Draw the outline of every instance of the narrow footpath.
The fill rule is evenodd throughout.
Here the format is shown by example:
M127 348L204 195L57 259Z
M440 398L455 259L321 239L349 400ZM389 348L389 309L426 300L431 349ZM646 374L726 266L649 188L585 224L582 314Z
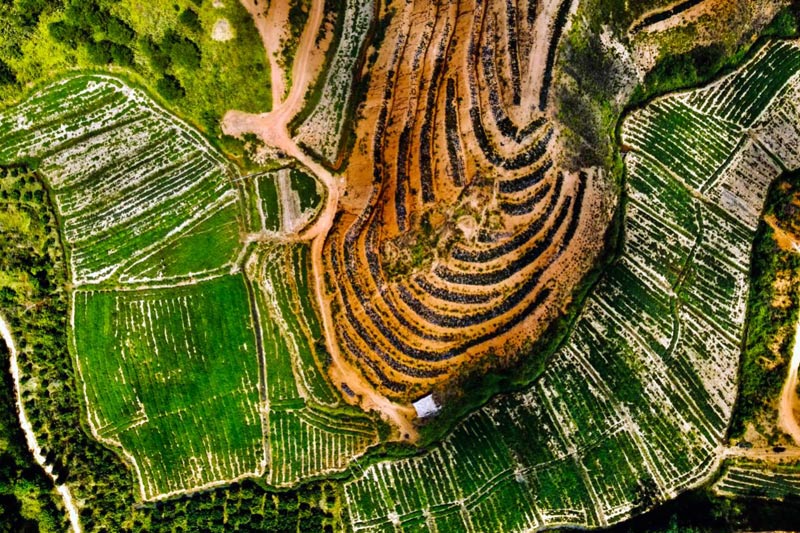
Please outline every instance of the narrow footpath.
M292 68L291 87L288 95L283 99L284 86L273 81L281 75L273 70L271 74L273 109L267 113L253 114L235 110L228 111L222 119L222 129L225 134L240 137L246 133L254 133L267 145L278 149L288 156L295 159L315 174L326 190L325 203L317 219L299 233L298 240L311 241L311 256L315 295L320 312L327 348L331 357L330 374L337 388L341 383L346 384L354 395L347 401L354 402L360 397L360 405L365 410L376 410L400 431L400 439L413 443L418 439L418 433L413 423L414 411L408 406L396 404L376 392L362 376L346 363L336 341L335 326L330 312L324 285L324 266L322 255L325 241L331 229L338 208L340 196L344 187L342 176L335 176L301 150L289 134L288 123L302 108L307 90L314 78L309 66L309 55L314 51L316 36L323 21L325 0L313 0L306 25L300 38ZM255 0L240 0L254 18L273 69L278 68L277 61L273 61L276 52L272 48L274 40L272 35L280 30L269 25L267 13L259 11Z
M0 334L8 347L10 355L10 365L14 386L15 399L19 415L20 423L26 438L27 444L35 459L52 481L62 498L67 512L73 533L81 533L81 528L79 520L79 511L75 504L69 489L65 484L57 485L52 465L46 464L46 459L37 441L30 422L25 411L21 398L20 381L20 374L18 364L16 345L4 317L0 316Z

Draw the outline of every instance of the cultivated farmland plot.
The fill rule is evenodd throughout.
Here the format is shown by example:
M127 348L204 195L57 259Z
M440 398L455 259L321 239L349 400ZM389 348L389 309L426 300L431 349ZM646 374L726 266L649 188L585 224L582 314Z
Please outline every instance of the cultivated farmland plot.
M240 182L243 192L247 230L256 239L281 237L294 234L311 222L319 212L323 202L323 186L313 177L304 171L289 168L248 176Z
M790 496L796 497L800 495L800 465L776 465L767 469L764 464L744 461L733 465L726 469L723 475L713 486L713 490L719 494L737 497L759 497L773 499L783 499Z
M172 117L141 92L112 77L94 75L70 76L30 96L22 104L6 109L0 116L0 160L8 163L23 159L38 161L38 169L51 187L69 254L71 276L75 285L115 280L134 282L171 279L219 273L231 268L239 251L237 231L232 226L236 219L235 193L228 183L232 168L194 131ZM181 249L167 260L161 250L174 245ZM206 249L204 254L192 253L198 249Z
M353 76L361 50L374 16L374 6L372 0L348 0L344 13L339 40L330 65L326 73L319 100L312 112L297 130L296 142L317 154L327 162L334 163L337 159L340 148L344 124L351 101L353 85Z
M376 421L360 412L346 409L324 375L320 322L310 295L308 245L246 247L248 188L243 196L233 183L255 184L260 230L268 220L283 237L299 231L316 215L323 196L319 182L302 172L288 169L245 180L198 133L159 107L147 95L110 76L74 74L35 92L21 103L0 112L0 164L25 161L34 166L52 191L70 263L72 281L71 340L90 429L97 439L121 452L134 470L141 499L154 500L258 475L282 487L347 469L353 459L377 441ZM250 277L244 263L258 265L256 276Z
M540 380L527 391L497 398L462 422L441 446L421 457L370 466L362 477L344 484L352 528L357 531L408 531L446 527L448 531L527 531L554 525L599 526L615 522L706 479L719 463L718 450L731 415L747 291L750 246L769 182L782 170L798 168L800 46L794 42L776 42L765 47L744 68L706 88L662 98L626 119L622 131L623 143L631 149L626 157L630 201L626 216L626 240L623 258L606 274L587 305L566 346L555 355ZM723 493L743 494L763 481L789 493L797 490L794 468L768 475L737 466L730 469L716 487ZM417 483L417 479L437 480L433 483Z

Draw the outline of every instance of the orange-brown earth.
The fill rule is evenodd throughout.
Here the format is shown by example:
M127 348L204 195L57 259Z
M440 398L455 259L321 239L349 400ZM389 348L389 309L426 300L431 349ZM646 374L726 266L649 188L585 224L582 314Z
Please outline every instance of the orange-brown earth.
M286 125L298 111L313 74L309 61L314 36L322 23L322 0L314 0L292 67L292 88L285 96L273 71L274 110L259 116L230 111L223 122L224 131L235 136L254 131L266 145L302 162L328 188L324 210L315 223L297 236L311 240L316 293L331 359L330 376L348 401L379 411L412 441L416 436L410 402L429 391L443 392L468 371L513 364L565 308L574 289L598 257L615 200L603 174L595 170L566 171L560 156L560 133L551 101L557 49L575 2L560 0L537 2L416 0L389 4L393 14L374 63L369 65L370 84L357 115L356 143L339 176L318 165L290 139ZM252 0L241 0L255 16L271 60L274 54L269 13L260 12Z
M572 291L597 258L612 209L603 175L592 171L566 172L559 158L559 129L550 102L556 49L573 3L568 1L523 2L429 1L392 2L393 16L370 72L368 95L360 110L355 147L344 172L345 183L336 218L322 252L327 279L323 314L333 318L335 341L346 365L353 369L383 397L404 405L431 391L444 391L469 369L486 369L515 361L570 301ZM336 385L344 387L338 371L331 374Z

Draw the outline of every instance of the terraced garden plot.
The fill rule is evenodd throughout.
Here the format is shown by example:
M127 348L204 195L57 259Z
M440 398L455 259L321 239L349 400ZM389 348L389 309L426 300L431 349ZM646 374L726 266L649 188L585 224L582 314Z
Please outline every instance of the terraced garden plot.
M793 464L768 466L762 463L753 463L744 461L734 464L727 468L723 475L713 486L713 490L719 494L738 497L757 497L782 500L788 497L800 497L800 466Z
M255 352L256 341L248 310L246 288L239 274L189 286L165 289L115 292L79 290L73 296L74 344L92 431L100 440L121 446L139 476L142 499L149 499L246 476L259 475L266 466L260 410L258 361Z
M343 363L385 398L404 406L433 391L447 391L452 379L478 368L512 363L555 317L600 250L602 234L611 215L603 173L562 171L557 161L559 139L548 108L556 50L575 3L561 0L546 4L497 0L471 4L442 1L412 1L393 8L382 47L376 52L353 150L348 159L344 210L336 220L323 252L328 290L335 297L326 312L332 316Z
M317 102L310 114L297 129L295 140L330 164L336 163L342 143L345 124L351 104L355 70L370 27L373 21L375 8L371 0L347 0L338 28L339 36L335 51L325 74L324 82L314 91L319 93Z
M767 150L777 136L790 147L800 140L780 125L800 119L800 113L791 96L798 94L797 64L795 74L785 76L783 85L772 84L755 94L724 97L757 99L764 107L759 114L733 121L725 101L705 111L691 107L696 92L668 96L629 117L623 125L630 202L626 215L626 240L623 256L600 282L565 346L553 357L541 379L526 391L497 398L462 422L440 447L420 457L370 466L361 477L344 485L355 531L416 530L421 519L429 529L446 519L457 530L475 528L527 531L559 525L596 526L617 522L706 479L719 463L718 453L733 407L748 278L749 254L756 223L740 212L760 212L767 191L749 185L767 180L773 166L752 155L752 144ZM800 61L800 44L773 43L733 76L768 80L776 61ZM442 471L449 472L434 497L428 497L429 488L403 483L400 498L391 488L405 482L401 473L412 469L431 477ZM719 485L732 493L760 483L746 478L762 474L733 470ZM703 90L710 99L731 85L727 77ZM784 491L793 483L790 473L772 476ZM797 165L770 150L771 157L790 170ZM674 127L696 142L688 143L673 135ZM725 182L725 197L714 188ZM746 114L748 102L736 100ZM742 166L746 160L755 167L749 171ZM522 509L510 517L509 506ZM714 135L715 143L702 143Z
M274 459L268 477L269 483L281 487L291 486L300 481L342 471L348 468L353 458L364 454L369 446L377 443L377 428L374 420L356 408L341 405L341 400L327 379L324 370L326 354L318 317L311 301L312 293L307 280L309 253L307 244L290 245L267 245L260 251L253 281L255 301L260 320L266 372L270 454Z
M196 132L160 108L145 94L112 77L97 75L70 75L35 92L21 103L6 109L0 115L0 162L35 161L39 171L51 187L69 254L71 275L75 285L115 280L124 269L129 268L127 280L166 279L230 268L239 252L238 235L221 219L236 220L236 192L229 186L230 167ZM159 248L174 237L181 252L168 261L159 255ZM214 226L202 225L214 216ZM146 257L144 264L132 264Z

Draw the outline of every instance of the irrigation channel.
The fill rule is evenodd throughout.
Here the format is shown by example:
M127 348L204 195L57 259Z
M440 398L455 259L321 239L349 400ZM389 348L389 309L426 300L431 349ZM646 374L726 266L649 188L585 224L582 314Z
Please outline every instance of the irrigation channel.
M26 438L27 444L34 458L53 482L56 489L62 498L67 512L73 533L81 533L81 528L79 520L79 513L68 487L64 484L58 484L53 473L53 466L46 463L46 459L36 439L30 422L27 417L21 397L20 378L16 345L4 317L0 316L0 334L7 345L10 356L10 365L14 387L15 399L18 411L20 423Z

